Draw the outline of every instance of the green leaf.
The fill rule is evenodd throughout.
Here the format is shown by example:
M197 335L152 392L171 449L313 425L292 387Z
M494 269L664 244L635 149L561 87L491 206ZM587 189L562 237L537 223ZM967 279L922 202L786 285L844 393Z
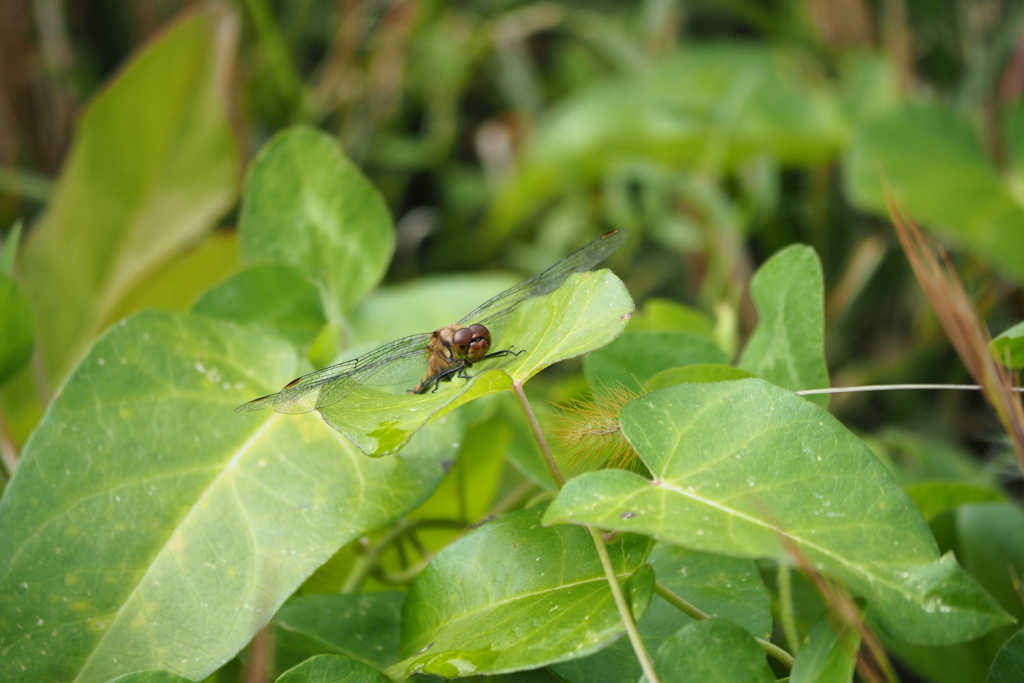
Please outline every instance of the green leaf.
M602 386L613 387L619 384L637 391L643 390L645 382L664 370L675 367L699 364L724 364L728 362L727 355L707 339L683 332L636 332L628 331L610 344L584 359L584 372L591 387Z
M913 104L891 111L864 126L851 144L845 160L844 178L848 195L857 207L888 214L881 183L887 182L898 201L914 219L942 231L968 247L982 254L1020 280L1024 277L1024 233L1018 228L1024 221L1024 207L1012 194L987 156L968 121L957 118L954 113L937 105Z
M775 678L767 664L764 653L750 634L741 627L725 619L711 619L690 624L679 631L660 647L654 659L655 669L661 683L733 683L737 681L774 683Z
M524 382L541 370L557 362L583 354L607 344L621 333L634 306L622 282L607 270L572 275L563 286L550 295L526 301L513 314L505 325L493 329L492 349L513 347L527 351L521 355L489 360L473 367L473 379L468 381L458 379L443 384L437 391L419 395L393 394L363 386L341 401L320 411L325 421L350 439L365 453L376 456L384 455L398 451L416 431L429 421L481 396L510 389L513 382ZM413 386L400 386L399 391Z
M235 200L239 172L237 150L227 115L227 96L232 87L229 77L237 38L237 15L221 7L190 14L148 45L88 105L77 128L74 143L45 214L32 231L21 259L20 272L34 310L47 313L38 319L39 345L51 385L61 380L100 331L115 320L114 312L148 272L206 233Z
M443 476L445 451L460 433L454 420L441 420L417 436L398 457L369 460L314 416L273 415L270 420L231 411L249 391L253 368L297 366L295 347L278 338L202 316L148 312L117 325L101 338L70 377L33 435L0 504L0 645L0 679L102 681L127 671L161 668L195 679L207 676L243 647L301 582L345 543L405 515L427 497Z
M853 680L856 661L856 654L860 646L860 638L858 632L845 623L833 625L826 614L813 626L806 641L801 647L795 659L790 678L790 683L848 683Z
M30 302L15 280L7 274L0 272L0 328L3 332L0 336L0 385L4 384L28 365L31 360L35 339L34 319Z
M506 515L484 525L440 552L410 588L403 610L401 654L407 658L388 671L394 677L419 672L449 677L525 670L590 654L622 634L621 622L590 534L583 529L567 526L544 528L539 523L542 510L534 508ZM651 542L646 538L628 535L607 547L620 581L643 566ZM647 586L633 586L642 595L651 595L650 573L645 571ZM638 605L634 599L633 608L638 617L646 605Z
M1024 368L1024 321L1011 327L993 339L989 344L989 352L996 361L1003 364L1012 369L1019 369Z
M326 323L321 306L319 291L301 272L288 266L266 264L245 269L222 284L206 293L195 305L193 312L228 320L243 325L258 326L268 332L276 332L297 346L305 348L311 344Z
M345 655L382 669L395 663L398 659L400 616L404 593L389 591L354 595L310 595L293 598L284 605L274 619L274 640L276 648L276 663L280 669L287 669L311 657L324 654Z
M855 592L870 599L872 612L895 636L909 642L945 644L967 640L1008 622L1009 618L948 556L941 558L925 521L885 468L862 443L822 409L759 379L730 382L681 385L648 394L627 404L619 415L622 431L652 473L653 481L625 471L604 471L583 475L568 482L548 510L544 523L570 522L646 534L690 549L752 558L769 557L788 562L790 547L800 552L818 571L847 582Z
M725 365L699 364L682 367L670 368L655 375L647 383L649 390L654 390L685 383L700 383L729 381L753 377L751 373L742 369Z
M391 679L381 672L354 658L330 655L320 655L312 658L287 671L277 679L277 683L391 683Z
M347 316L358 302L380 281L390 261L394 247L394 236L389 212L379 193L343 154L336 139L314 130L299 127L278 134L262 149L253 164L246 183L240 221L242 259L245 264L275 263L295 267L321 287L326 299L328 316L333 322L338 315Z
M1004 500L1004 496L1000 491L990 488L967 483L940 481L932 481L913 485L906 487L906 491L926 519L930 520L942 513L970 503L1000 502Z
M829 384L824 347L824 288L821 264L812 248L795 244L776 253L755 273L750 286L751 297L759 313L758 326L748 343L739 362L739 367L781 386L794 390L828 388ZM828 407L828 395L814 395L807 399L824 407Z
M987 683L1018 683L1024 679L1024 630L1016 632L1003 646L998 652L992 664Z

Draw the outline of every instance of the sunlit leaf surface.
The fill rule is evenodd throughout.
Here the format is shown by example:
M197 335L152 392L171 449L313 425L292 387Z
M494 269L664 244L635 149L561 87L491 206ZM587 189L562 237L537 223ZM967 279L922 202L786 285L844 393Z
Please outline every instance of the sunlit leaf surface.
M161 35L92 100L81 119L72 148L45 214L33 229L23 254L20 272L39 319L39 343L51 382L60 381L103 327L114 322L119 303L148 272L206 232L235 199L239 175L237 150L228 121L226 100L238 26L236 15L221 8L193 14Z
M869 599L871 611L895 637L911 642L941 644L970 639L1008 622L1009 618L960 568L951 554L942 557L919 511L868 449L825 411L776 386L752 379L703 385L681 385L651 393L626 405L619 418L624 433L652 473L653 481L625 471L600 471L571 480L548 509L545 523L566 521L646 534L688 548L743 557L772 557L791 562L790 552L799 552L819 571L846 581L854 591Z
M209 317L147 312L114 327L96 345L71 376L30 441L0 504L0 653L0 679L104 681L122 672L163 668L198 680L235 655L304 579L348 541L404 515L426 498L444 475L443 461L456 447L460 432L451 420L440 420L418 435L399 456L370 460L314 415L239 415L232 411L247 393L269 389L252 383L255 375L299 364L293 347L279 339ZM280 373L269 380L275 386L288 376Z
M407 658L388 671L394 676L420 672L446 676L488 674L529 669L589 654L622 634L621 622L591 537L585 530L570 526L546 528L539 523L542 510L534 508L506 515L487 523L442 551L413 583L403 608L401 654ZM628 535L607 547L620 582L641 568L651 543L645 538ZM639 585L626 584L638 616L646 607L653 585L650 572L638 572Z

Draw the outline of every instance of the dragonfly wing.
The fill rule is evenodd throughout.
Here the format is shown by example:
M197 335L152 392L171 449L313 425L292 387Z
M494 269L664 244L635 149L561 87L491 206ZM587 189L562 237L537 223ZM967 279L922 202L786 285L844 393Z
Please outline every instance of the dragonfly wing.
M475 309L462 319L459 324L478 322L497 321L525 300L547 294L555 290L573 273L585 272L602 261L620 246L628 237L628 230L622 229L608 233L570 254L546 270L499 294Z
M423 356L432 334L419 334L400 339L380 347L358 357L305 375L290 383L278 393L260 398L238 407L236 412L245 412L262 409L271 405L277 413L304 413L329 406L343 399L358 387L376 376L404 375L408 373L411 360ZM394 364L394 370L388 369Z

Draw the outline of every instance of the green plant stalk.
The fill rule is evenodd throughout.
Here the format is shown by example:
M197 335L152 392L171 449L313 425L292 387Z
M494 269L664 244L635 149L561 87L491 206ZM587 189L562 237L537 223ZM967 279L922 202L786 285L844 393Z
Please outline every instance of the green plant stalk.
M531 407L520 382L513 382L514 391L518 400L525 413L532 432L545 459L546 464L559 489L564 486L565 480L559 469L537 419Z
M592 537L619 613L635 654L648 683L660 683L639 634L629 606L623 593L600 532L596 528L586 527ZM513 382L514 391L525 413L534 436L545 458L547 465L559 487L564 486L565 481L554 459L549 446L531 407L520 382Z
M655 581L655 592L666 601L695 620L704 620L713 618L712 616L704 612L675 593L659 581ZM792 668L795 659L788 652L767 640L759 638L754 638L764 652L788 668Z
M648 683L660 683L633 619L631 610L620 585L603 539L597 529L588 526L587 528L593 539L615 601L635 654Z
M791 573L789 566L779 562L778 569L780 612L780 619L788 646L796 654L800 643L793 608Z

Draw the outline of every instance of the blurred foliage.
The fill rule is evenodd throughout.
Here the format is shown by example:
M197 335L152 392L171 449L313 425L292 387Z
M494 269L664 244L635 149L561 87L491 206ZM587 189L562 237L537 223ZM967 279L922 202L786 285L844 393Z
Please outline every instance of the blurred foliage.
M710 0L576 1L244 0L204 3L181 0L6 0L0 4L0 442L5 485L17 456L72 370L106 329L145 307L199 313L280 327L315 360L334 359L339 349L424 330L440 311L464 311L507 283L491 278L426 280L421 276L498 267L536 273L604 229L629 228L634 237L607 263L622 277L639 308L627 335L586 361L586 376L649 379L664 368L628 365L642 353L718 365L746 350L744 368L764 374L785 354L799 353L804 373L842 385L906 382L964 382L967 378L908 270L885 215L880 186L887 181L911 215L948 245L983 318L1000 337L992 352L1020 367L1018 324L1024 316L1024 6L1011 0L941 3L926 0ZM998 550L975 547L983 532L1019 515L1020 473L1007 459L989 410L972 392L887 392L832 397L831 412L864 436L927 516L941 548L968 557L965 569L1019 618L1012 582L983 564L1012 564L1022 553L1009 533ZM327 200L309 207L295 189L238 200L243 178L261 149L290 165L298 188L313 159L266 145L280 131L300 124L336 136L347 156L323 180L361 171L373 187L357 193L376 212L363 228L375 261L352 262L331 240L298 244L286 265L260 265L259 243L238 239L237 224L249 216L265 238L320 211L337 218L342 210ZM791 301L817 306L794 289L776 293L770 272L751 299L751 277L769 258L796 242L813 247L824 288L824 360L815 333L780 323L796 340L757 326L760 314ZM514 468L491 467L486 492L512 505L543 480L524 424L499 402L467 417L472 429L496 430ZM891 646L906 668L931 681L980 680L1010 632L1002 629L975 642L937 649ZM581 380L546 372L530 388L555 402L587 393ZM353 563L342 551L308 585L336 585L329 568ZM385 285L363 299L385 267L395 245ZM816 612L799 623L805 634L818 622ZM402 558L381 554L384 566L400 566ZM1000 652L1003 673L1016 652ZM389 211L396 228L379 233Z

